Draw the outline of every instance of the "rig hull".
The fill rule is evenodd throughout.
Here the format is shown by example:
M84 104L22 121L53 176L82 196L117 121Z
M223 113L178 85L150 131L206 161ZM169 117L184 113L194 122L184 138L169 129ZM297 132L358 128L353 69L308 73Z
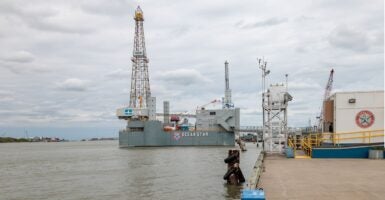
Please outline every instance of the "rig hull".
M164 131L161 121L147 121L143 122L139 121L134 121L132 122L128 122L126 129L119 132L119 147L124 148L130 147L173 146L235 146L235 136L234 132L220 131Z

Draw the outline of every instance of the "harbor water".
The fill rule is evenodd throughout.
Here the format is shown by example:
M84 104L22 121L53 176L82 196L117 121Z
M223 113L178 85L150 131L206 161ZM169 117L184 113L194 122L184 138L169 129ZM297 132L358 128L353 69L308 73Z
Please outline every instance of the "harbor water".
M170 147L148 148L118 149L118 141L92 141L86 142L36 143L18 143L0 144L0 200L23 199L34 200L49 199L72 200L87 199L94 200L117 199L127 200L146 199L239 199L241 186L228 186L222 178L228 168L223 160L226 158L229 147ZM247 144L248 151L241 153L240 166L246 178L250 175L254 163L260 150L254 143Z

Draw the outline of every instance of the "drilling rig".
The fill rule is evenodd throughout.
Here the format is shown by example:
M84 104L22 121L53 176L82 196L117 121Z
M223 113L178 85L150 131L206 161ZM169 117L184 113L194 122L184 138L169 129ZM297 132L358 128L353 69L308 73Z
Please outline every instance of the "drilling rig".
M156 98L151 96L148 65L149 61L147 57L145 43L143 23L144 19L143 12L139 6L135 11L134 19L135 21L135 31L132 60L132 71L129 106L117 109L116 115L119 119L123 119L127 121L126 128L119 131L119 147L126 148L126 147L173 146L234 146L235 142L235 135L239 129L240 119L240 108L234 108L231 99L231 92L229 87L228 70L228 63L225 64L225 81L226 85L225 90L225 97L226 101L225 108L221 109L200 109L195 111L196 123L190 125L186 119L183 123L179 123L180 119L178 115L170 115L170 103L166 100L163 105L163 122L156 119Z

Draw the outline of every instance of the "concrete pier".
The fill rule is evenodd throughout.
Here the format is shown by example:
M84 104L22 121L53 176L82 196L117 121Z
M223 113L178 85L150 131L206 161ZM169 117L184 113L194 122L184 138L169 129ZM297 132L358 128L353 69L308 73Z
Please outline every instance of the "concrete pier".
M384 199L385 195L384 185L385 181L385 160L355 159L288 159L282 156L267 156L264 161L265 167L265 171L261 177L259 187L263 188L267 199L271 200L294 199L298 200L319 199L328 199L351 200L355 199L359 200L363 199L380 200Z

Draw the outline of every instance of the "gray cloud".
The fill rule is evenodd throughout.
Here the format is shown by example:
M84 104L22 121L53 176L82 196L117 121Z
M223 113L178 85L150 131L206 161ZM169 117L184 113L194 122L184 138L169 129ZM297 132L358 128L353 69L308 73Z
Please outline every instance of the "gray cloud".
M57 84L59 89L70 91L79 91L77 92L86 91L89 87L89 81L79 79L75 78L69 78Z
M131 76L131 74L130 74L128 69L124 69L118 68L120 69L117 69L107 73L105 76L106 77L110 79L121 79L130 80Z
M177 86L185 86L197 84L201 85L203 83L207 83L211 82L211 80L204 76L198 71L194 69L176 69L178 70L168 71L164 72L158 75L159 79L166 82L171 82L169 83L174 84Z
M93 26L95 18L90 17L80 11L74 7L70 6L60 6L53 4L49 4L46 6L40 6L36 5L24 4L19 1L9 2L0 4L0 9L11 23L19 25L24 24L36 30L43 31L49 31L61 33L74 33L79 34L86 33L90 33L94 31L96 27Z
M15 99L15 95L12 92L8 91L4 91L0 90L0 102L6 102L13 101Z
M369 49L369 40L367 35L365 32L342 25L343 26L337 26L330 34L328 38L329 43L335 47L347 49L355 51L365 51Z
M29 52L25 51L20 51L16 52L11 53L13 54L7 55L2 59L5 61L13 62L26 63L31 62L35 59L33 55Z
M289 85L290 89L295 90L320 90L321 88L322 87L318 84L320 83L311 82L303 81L305 82L300 82L296 80L295 80L291 82L290 83Z
M127 13L127 9L135 9L135 7L134 2L130 1L118 0L111 1L107 0L93 0L92 3L82 2L81 4L81 8L85 11L92 14L110 16L116 16L123 17L128 14Z
M28 25L35 29L40 30L50 31L62 33L74 33L76 34L89 33L93 32L93 29L87 25L83 26L74 26L69 23L71 22L63 22L65 23L58 21L61 19L51 19L53 20L47 19L28 19L27 21Z
M262 21L259 21L251 23L246 23L242 20L236 23L236 27L243 29L248 29L262 27L273 26L288 22L288 19L286 18L279 18L273 17Z
M46 73L51 71L52 70L48 67L44 65L38 65L34 63L25 63L20 61L20 59L18 64L15 60L15 62L1 62L0 60L0 67L2 67L5 69L7 69L13 73L18 74L35 73Z

